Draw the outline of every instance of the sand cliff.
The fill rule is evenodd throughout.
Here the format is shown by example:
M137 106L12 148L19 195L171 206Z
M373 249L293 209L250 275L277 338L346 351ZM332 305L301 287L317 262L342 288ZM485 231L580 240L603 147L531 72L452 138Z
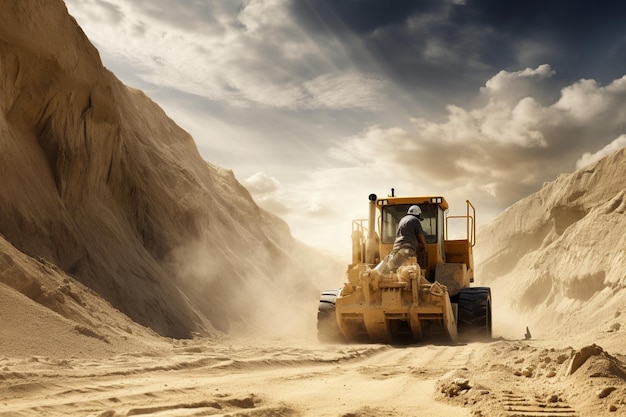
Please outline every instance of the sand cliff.
M317 290L307 284L312 277L291 259L300 251L300 260L314 255L292 238L285 222L259 208L231 172L202 160L191 137L142 92L126 87L102 65L98 54L60 0L45 2L3 2L0 7L0 167L2 182L0 193L0 237L4 243L0 280L36 300L59 292L58 286L81 282L137 322L167 336L188 337L194 332L211 332L213 328L227 329L232 321L247 315L254 304L244 295L264 288L294 285L304 292ZM30 273L22 264L23 254L41 265L56 265L61 280L67 280L68 284ZM280 279L288 274L293 284L284 285Z
M480 237L477 252L478 275L484 284L493 286L499 307L508 307L525 317L526 324L531 324L545 334L566 334L572 331L572 323L581 333L591 330L610 330L618 325L626 296L626 256L624 252L626 245L626 196L622 182L626 175L626 151L622 149L599 161L570 174L563 174L554 181L545 184L541 190L516 203L479 231Z

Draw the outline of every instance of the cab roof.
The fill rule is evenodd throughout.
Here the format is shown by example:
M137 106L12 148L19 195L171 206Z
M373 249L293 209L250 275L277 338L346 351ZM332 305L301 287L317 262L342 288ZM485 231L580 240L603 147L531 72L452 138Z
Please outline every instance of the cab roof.
M408 204L436 204L442 209L446 211L449 207L448 203L443 196L413 196L397 197L391 197L377 198L375 203L379 206L391 205Z

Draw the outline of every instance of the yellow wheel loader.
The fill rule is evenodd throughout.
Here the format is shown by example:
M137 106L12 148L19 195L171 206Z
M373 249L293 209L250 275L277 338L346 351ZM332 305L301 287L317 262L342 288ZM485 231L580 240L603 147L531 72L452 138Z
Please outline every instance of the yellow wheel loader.
M474 280L473 250L476 234L475 207L467 200L465 215L448 216L448 204L443 196L396 197L393 188L391 195L380 199L374 194L369 195L369 215L367 219L354 220L352 230L352 263L348 266L347 280L342 288L324 291L321 296L318 311L318 340L325 343L411 343L429 340L446 341L491 339L492 330L491 311L491 292L489 287L469 287ZM398 223L412 205L421 207L422 224L427 246L418 248L417 257L412 257L394 271L386 266L395 238ZM448 229L455 226L463 239L448 239Z

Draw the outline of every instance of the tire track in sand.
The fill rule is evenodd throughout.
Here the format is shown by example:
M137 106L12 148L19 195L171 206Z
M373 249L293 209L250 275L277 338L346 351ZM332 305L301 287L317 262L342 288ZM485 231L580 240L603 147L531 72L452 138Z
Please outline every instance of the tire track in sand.
M568 404L561 399L555 396L550 397L546 399L535 395L527 395L515 394L512 392L505 392L501 401L503 407L508 416L513 417L578 417L577 412Z
M4 385L0 388L0 416L60 416L73 415L103 417L142 416L197 416L201 415L276 416L332 417L343 416L411 416L418 408L422 417L446 415L469 416L469 411L433 400L436 380L449 371L467 363L475 349L471 346L412 346L397 348L382 345L290 347L275 344L241 348L219 347L189 349L177 355L145 358L116 358L109 370L101 363L97 375L87 370L83 376L75 370L60 370L56 377L49 371L35 381L23 382L21 390ZM220 361L204 360L210 355L220 357ZM30 382L33 388L25 387Z

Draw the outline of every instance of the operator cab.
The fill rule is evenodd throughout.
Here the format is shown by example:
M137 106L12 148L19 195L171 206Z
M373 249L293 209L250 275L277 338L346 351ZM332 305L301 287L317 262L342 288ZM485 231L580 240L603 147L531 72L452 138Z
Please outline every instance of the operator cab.
M422 220L421 224L424 231L426 240L428 244L433 244L444 241L444 211L439 205L430 203L422 203L417 205L420 207ZM414 204L408 204L386 205L382 207L381 220L381 242L387 244L393 244L398 224L401 218L405 216L409 207Z
M423 219L421 223L427 244L423 251L418 253L418 264L427 270L427 277L434 276L435 264L445 262L445 218L448 205L444 197L426 197L392 197L377 199L376 204L379 216L377 226L380 238L380 253L381 259L388 255L392 249L398 224L401 218L405 216L411 205L418 205L422 211L421 215Z

